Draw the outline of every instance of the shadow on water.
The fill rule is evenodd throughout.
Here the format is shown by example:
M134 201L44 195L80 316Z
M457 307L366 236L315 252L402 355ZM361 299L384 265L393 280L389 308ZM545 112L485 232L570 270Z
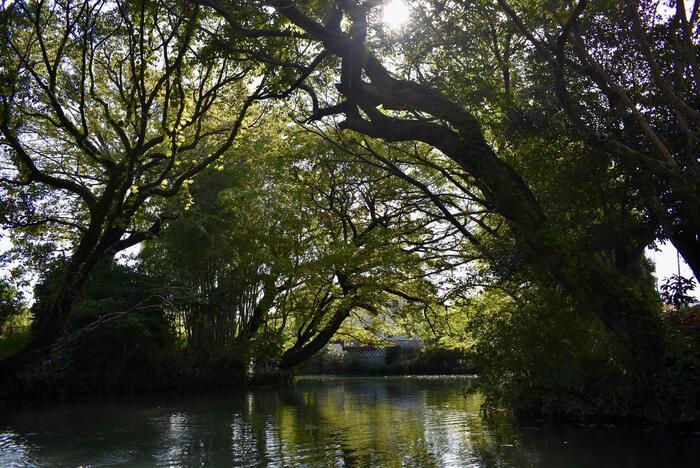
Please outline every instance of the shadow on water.
M292 388L259 390L243 393L215 393L191 395L156 395L124 399L93 399L41 408L4 409L0 419L0 466L152 465L171 466L461 466L632 467L695 466L700 458L700 435L636 431L617 427L539 424L521 425L502 413L486 418L479 412L483 396L468 392L469 378L312 378L300 378Z

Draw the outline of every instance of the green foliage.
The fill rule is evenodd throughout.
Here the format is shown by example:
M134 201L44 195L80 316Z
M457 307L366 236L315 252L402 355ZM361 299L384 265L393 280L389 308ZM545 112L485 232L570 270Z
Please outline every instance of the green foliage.
M470 304L468 330L475 339L475 353L482 362L481 383L492 404L501 404L520 411L547 414L567 413L574 416L589 415L596 411L595 394L590 387L597 382L606 381L602 377L612 373L610 367L613 363L607 360L611 346L601 326L589 317L582 317L573 310L570 303L554 290L530 292L517 303L510 298L496 293L484 293ZM609 404L614 406L616 399L610 399Z
M469 320L467 330L475 342L473 350L478 359L480 370L480 385L485 392L489 407L501 406L512 409L520 414L579 419L616 419L621 417L651 420L664 423L697 420L700 408L694 387L700 377L696 365L699 346L675 327L666 327L664 354L656 356L655 371L651 379L634 367L640 364L602 325L595 317L577 312L569 300L553 289L531 289L516 301L501 294L485 292L468 305Z
M221 22L184 5L172 5L162 1L124 2L14 2L1 10L6 27L1 37L3 48L0 82L2 93L1 158L3 165L2 199L8 209L2 213L20 247L28 247L25 259L38 256L36 251L43 243L52 257L59 246L72 253L90 251L98 260L108 252L94 251L97 235L112 234L119 240L128 231L145 233L170 211L171 198L187 199L186 189L194 175L213 163L231 147L248 106L242 106L247 91L242 80L247 75L238 62L213 51L211 35L199 27L205 24L212 32L221 28ZM87 226L102 226L98 234L90 230ZM40 135L43 144L37 145L36 135Z
M274 341L280 342L278 333L270 333L266 327L267 316L292 272L295 241L299 227L298 216L287 208L288 200L273 161L264 157L267 151L273 152L275 146L268 134L261 132L238 152L232 154L219 166L204 171L189 188L190 198L177 219L169 223L162 236L147 243L139 258L145 270L169 283L171 306L187 349L203 360L231 362L246 368L251 359L263 357L273 359L279 352L273 353Z
M0 334L1 336L6 325L16 316L22 313L24 309L21 293L6 279L0 277Z
M403 350L395 347L388 350L386 361L387 366L395 373L444 375L459 374L474 374L478 372L475 361L475 356L468 350L457 348L450 348L438 345L430 345L418 350Z
M25 305L21 292L8 280L4 278L0 280L0 359L10 355L23 347L29 339L30 327L30 317Z
M133 268L112 262L102 262L96 268L68 318L66 336L55 344L50 366L66 381L78 388L83 386L92 390L104 390L141 385L149 381L157 382L166 358L176 350L172 326L163 306L162 298L164 294L154 281ZM49 272L35 289L37 301L32 309L35 323L40 323L46 304L54 293L61 274L60 268L56 268L53 272Z
M122 372L137 372L145 377L157 367L160 356L174 349L172 329L164 309L159 288L152 280L139 272L123 265L107 263L101 266L93 275L71 315L70 329L75 334L101 320L101 324L89 332L80 335L70 347L72 366L76 371L104 371L108 375L114 376ZM105 363L111 364L106 369Z
M660 286L661 297L664 302L677 308L687 305L695 301L694 297L689 294L696 286L695 278L686 278L675 274L665 280L665 282Z
M5 332L4 334L0 335L0 359L10 356L24 347L30 338L29 326L25 326L13 331L10 333Z

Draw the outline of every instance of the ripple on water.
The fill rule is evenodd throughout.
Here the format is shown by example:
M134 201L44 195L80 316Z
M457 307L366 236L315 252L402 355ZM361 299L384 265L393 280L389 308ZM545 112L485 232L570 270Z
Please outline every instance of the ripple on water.
M17 434L13 432L0 432L0 467L27 467L38 466L31 453L31 446Z
M474 467L489 466L519 467L618 466L695 466L700 454L699 439L665 438L626 433L623 429L608 428L603 436L599 430L574 426L552 430L544 426L520 428L509 419L492 423L478 412L483 397L464 392L464 380L412 379L333 379L325 381L305 381L292 389L258 391L245 394L194 395L174 398L158 397L156 406L152 400L130 399L117 404L108 399L91 405L78 403L64 407L16 410L13 415L0 412L0 466L75 466L83 464L101 465L164 466L444 466Z

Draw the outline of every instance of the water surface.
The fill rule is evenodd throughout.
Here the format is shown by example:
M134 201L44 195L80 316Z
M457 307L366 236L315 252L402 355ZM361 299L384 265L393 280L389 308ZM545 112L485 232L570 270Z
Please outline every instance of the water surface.
M669 467L700 466L700 435L656 432L606 426L518 424L504 414L485 418L479 411L483 396L468 392L468 378L397 378L300 378L292 388L185 395L153 395L135 398L92 399L32 408L2 408L0 416L0 466L124 466L351 466L560 467Z

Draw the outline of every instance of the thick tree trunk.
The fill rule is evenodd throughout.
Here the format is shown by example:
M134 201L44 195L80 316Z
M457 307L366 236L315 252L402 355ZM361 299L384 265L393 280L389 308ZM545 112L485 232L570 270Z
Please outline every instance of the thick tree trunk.
M521 237L531 252L530 261L534 266L549 272L555 281L571 295L579 308L596 314L605 325L643 359L660 349L661 329L654 301L636 287L624 272L598 262L587 252L580 252L575 245L567 240L564 232L549 223L532 191L516 171L496 155L485 140L477 122L468 117L453 116L457 131L430 123L395 119L376 115L370 121L348 116L343 126L369 136L391 141L420 140L440 150L476 178L476 183L497 212L505 218L516 234ZM392 91L388 88L382 88L382 92L390 96ZM410 98L405 98L402 103L410 102Z
M282 369L290 369L300 364L311 357L319 351L330 341L342 324L345 319L349 316L352 309L351 307L342 307L336 311L331 319L321 331L309 341L298 341L294 346L283 353L279 367Z
M675 181L670 181L668 187L660 187L659 180L648 176L642 175L636 179L636 183L646 198L651 211L668 239L677 250L691 269L696 279L700 280L700 195L695 187L688 183Z
M695 228L691 228L680 232L674 233L670 238L671 242L686 262L691 269L696 279L700 282L700 225Z
M319 41L331 53L341 58L343 71L362 69L369 81L350 80L342 73L338 88L346 100L327 109L315 109L313 119L341 113L347 118L340 126L368 136L389 141L421 141L441 151L474 177L479 188L497 212L501 214L530 248L532 265L546 270L573 298L580 308L594 312L610 330L634 348L657 349L660 335L657 312L652 301L634 287L624 273L598 263L585 252L579 252L576 245L566 239L566 234L549 223L535 196L527 184L514 169L498 157L486 141L479 122L456 103L424 85L395 78L369 50L361 55L351 53L363 44L355 44L357 34L349 35L313 19L288 0L274 0L271 4L313 39ZM403 111L433 116L433 121L387 115L386 110ZM366 27L366 18L351 16L354 27ZM220 11L226 11L217 1L210 4Z
M665 232L671 242L686 262L691 269L696 279L700 280L700 209L691 213L688 207L684 206L682 210L686 212L681 223L677 222L672 224L669 222L662 222ZM667 210L667 213L672 213L672 210Z

